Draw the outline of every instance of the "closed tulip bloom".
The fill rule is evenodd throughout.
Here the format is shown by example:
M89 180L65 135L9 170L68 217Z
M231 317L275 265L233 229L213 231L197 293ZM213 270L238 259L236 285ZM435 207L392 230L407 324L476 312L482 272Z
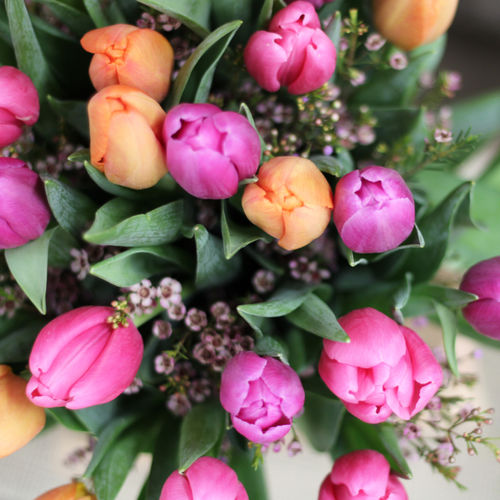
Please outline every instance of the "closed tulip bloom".
M166 161L169 172L179 185L194 197L206 199L227 199L236 193L239 181L253 176L257 170L260 161L261 149L259 136L246 118L236 112L224 111L211 104L193 104L185 103L174 107L168 112L164 122L163 135L166 147Z
M317 89L329 80L335 70L336 58L336 50L334 44L321 29L321 23L313 5L306 1L295 1L285 8L281 10L272 18L267 31L258 31L251 36L244 50L244 59L248 71L262 88L271 92L276 92L282 86L287 87L289 94L303 94Z
M96 496L88 492L83 483L77 482L73 482L73 483L61 486L53 489L37 497L35 500L97 500Z
M431 42L435 40L445 33L451 24L457 8L458 0L373 0L373 10L375 26L382 35L401 49L410 50Z
M94 166L104 173L110 182L134 189L145 189L153 186L167 173L161 137L161 131L165 115L164 111L157 102L143 92L124 85L114 85L103 89L91 98L88 104L88 111L90 127L90 145L91 161Z
M293 369L281 362L271 357L261 357L254 353L246 351L238 354L228 362L221 378L220 401L225 410L230 413L233 426L241 434L251 441L264 444L279 440L289 432L292 424L292 420L303 408L305 395L300 379Z
M243 210L250 221L278 240L278 244L287 250L293 250L304 246L320 236L325 230L330 220L333 206L332 191L326 179L317 167L309 160L298 157L276 157L263 164L259 170L257 182L246 186L242 200Z
M243 485L239 481L235 472L228 466L219 460L211 457L201 457L194 462L185 472L181 473L174 471L168 478L163 486L159 500L248 500L248 496Z
M46 418L44 410L30 402L26 396L25 391L27 382L22 378L14 374L9 366L5 365L0 365L0 459L13 453L25 445L39 433L44 427Z
M131 383L139 368L142 359L143 347L142 337L136 327L130 321L128 326L121 325L114 329L108 319L116 313L112 307L94 306L81 307L61 315L47 324L37 336L30 355L29 364L32 375L25 390L29 399L37 405L45 407L55 407L64 406L69 409L79 409L109 402L123 392Z
M30 126L37 122L39 115L39 100L36 88L30 78L25 74L16 68L9 66L0 66L0 148L7 146L19 138L25 125Z
M349 412L361 420L370 423L384 422L393 413L406 421L422 410L438 390L442 382L442 370L429 348L415 332L397 323L385 315L371 308L366 308L352 311L338 320L350 338L350 343L346 343L324 340L319 366L319 374L331 391L342 400Z
M370 253L383 252L395 248L409 236L413 229L415 221L415 212L413 196L400 174L393 169L377 166L370 166L360 170L355 170L342 177L337 184L335 191L333 220L341 238L347 247L358 253Z
M476 301L470 303L463 310L463 314L465 318L479 333L495 339L500 340L500 256L482 261L471 267L464 276L461 284L460 289L467 292L475 294L479 297Z
M398 478L390 472L390 466L386 458L380 453L373 450L365 449L351 452L336 459L331 472L322 483L319 494L318 500L408 500L407 493Z
M108 86L120 84L136 88L144 92L157 101L163 100L169 89L174 57L173 50L169 42L159 33L150 29L142 29L135 26L124 24L117 24L111 26L95 29L85 34L81 41L82 47L88 52L95 54L92 59L89 70L89 75L94 86L98 91Z
M0 249L18 247L42 235L50 219L50 211L46 199L42 183L38 175L27 167L23 161L13 158L0 158Z

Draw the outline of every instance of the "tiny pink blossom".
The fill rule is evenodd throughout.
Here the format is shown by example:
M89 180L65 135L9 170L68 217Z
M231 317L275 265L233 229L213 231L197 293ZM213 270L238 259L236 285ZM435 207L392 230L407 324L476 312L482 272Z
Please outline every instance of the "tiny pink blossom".
M377 51L381 49L385 44L386 43L386 39L382 37L379 33L371 33L367 38L365 42L365 47L370 51Z
M400 52L395 52L390 58L389 63L392 68L397 70L401 70L407 67L408 63L408 59L407 59L406 55Z
M453 140L452 133L451 131L446 129L436 128L434 132L434 138L436 142L441 143L448 143L452 141Z

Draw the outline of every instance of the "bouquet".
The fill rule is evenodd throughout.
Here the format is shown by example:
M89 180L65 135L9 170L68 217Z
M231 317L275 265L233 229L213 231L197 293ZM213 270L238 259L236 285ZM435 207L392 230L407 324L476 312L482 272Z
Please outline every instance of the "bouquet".
M492 348L500 347L500 273L498 207L498 171L493 164L476 175L477 181L465 180L462 164L499 129L498 121L482 119L488 110L498 109L498 93L453 105L450 100L460 86L460 74L438 69L458 0L297 0L116 0L5 0L0 13L0 458L16 452L45 428L58 424L89 435L89 446L77 455L88 463L84 475L41 495L38 499L115 499L139 453L153 458L138 500L267 500L263 468L267 455L285 448L290 456L300 453L304 442L333 458L322 483L310 485L310 499L407 499L405 480L411 478L411 454L461 488L456 456L463 451L473 455L485 447L499 460L500 450L483 429L492 422L493 410L465 401L460 388L477 383L476 375L464 372L454 349L457 334L470 336ZM430 345L420 335L427 325L436 325L442 336Z

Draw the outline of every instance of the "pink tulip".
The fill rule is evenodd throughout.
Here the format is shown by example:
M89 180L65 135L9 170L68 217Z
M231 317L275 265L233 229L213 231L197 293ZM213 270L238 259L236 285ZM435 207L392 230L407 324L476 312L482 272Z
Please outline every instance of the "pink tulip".
M194 462L183 474L175 471L168 477L162 489L161 493L160 500L248 500L248 496L243 485L239 481L235 472L228 466L219 460L209 457L201 457Z
M277 360L270 357L261 357L254 353L247 351L238 354L229 361L222 375L220 391L220 401L225 410L230 413L233 426L241 434L253 442L264 444L278 440L288 433L291 427L293 417L297 415L303 407L305 395L299 378L292 368Z
M467 305L463 310L464 318L479 332L495 339L500 340L500 256L479 262L470 268L465 275L460 286L461 290L478 295L479 299Z
M32 126L38 120L39 114L39 101L37 91L30 78L22 72L14 67L8 66L2 66L0 69L0 147L6 146L17 140L22 133L24 125Z
M390 473L390 467L388 462L382 454L373 450L366 449L352 452L340 457L335 461L331 473L327 475L321 486L318 500L409 500L406 491L396 476Z
M81 307L61 315L47 324L39 333L30 354L29 365L32 375L26 389L27 396L36 405L50 408L64 406L69 409L80 409L109 402L123 392L131 383L139 368L142 359L143 347L142 337L137 329L130 321L127 327L122 325L114 329L107 319L116 314L113 308L100 306Z
M281 10L272 18L267 31L258 31L251 36L244 50L244 59L248 71L262 88L271 92L276 92L282 86L286 86L290 94L303 94L317 89L329 80L335 70L336 58L336 50L334 44L322 30L319 18L312 4L305 1L295 1L285 8Z
M429 348L414 331L398 324L388 317L372 308L366 308L352 311L338 320L351 339L350 343L342 343L328 340L324 340L319 366L319 374L331 391L342 400L349 412L361 420L370 423L384 422L393 413L406 421L423 409L438 390L442 382L442 370Z
M29 169L23 161L13 158L0 158L0 249L17 247L23 245L29 241L38 238L44 231L50 219L50 212L46 199L42 183L38 175Z
M347 247L358 253L374 253L383 252L395 248L409 236L413 229L415 221L415 214L414 201L411 192L398 172L389 168L377 166L370 166L360 170L355 170L342 177L337 184L334 196L334 210L333 219L341 238Z
M238 113L220 110L217 106L209 104L190 104L186 103L174 107L167 114L163 128L163 135L166 145L166 161L169 172L179 185L194 197L208 199L227 199L236 193L239 181L253 176L258 168L261 152L260 141L257 133L248 120Z

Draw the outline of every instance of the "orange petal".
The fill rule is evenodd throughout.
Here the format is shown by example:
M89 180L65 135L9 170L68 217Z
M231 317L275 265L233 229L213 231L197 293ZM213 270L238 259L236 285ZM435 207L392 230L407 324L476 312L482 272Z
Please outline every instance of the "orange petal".
M284 234L277 243L286 250L293 250L305 246L323 234L329 223L331 216L331 211L329 208L304 206L289 212L283 211L284 229Z
M126 37L129 34L140 29L136 26L124 24L118 24L92 30L85 34L82 38L80 42L83 48L88 52L96 54L105 52L112 45L125 49L127 42Z

